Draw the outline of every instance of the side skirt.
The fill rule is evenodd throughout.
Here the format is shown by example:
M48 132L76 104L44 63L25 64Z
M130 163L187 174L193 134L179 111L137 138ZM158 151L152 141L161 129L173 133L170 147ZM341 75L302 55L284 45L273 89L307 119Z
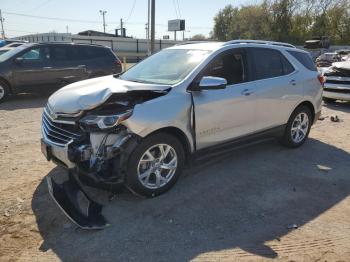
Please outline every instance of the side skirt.
M231 140L221 144L201 149L195 152L192 156L192 161L200 161L214 156L219 155L241 148L246 147L263 142L277 138L283 136L286 125L283 125L266 130L245 136Z

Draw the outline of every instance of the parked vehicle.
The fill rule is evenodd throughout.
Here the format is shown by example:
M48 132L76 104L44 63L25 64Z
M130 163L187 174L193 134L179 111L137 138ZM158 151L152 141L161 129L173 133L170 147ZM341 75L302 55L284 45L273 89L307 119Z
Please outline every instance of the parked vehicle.
M315 37L309 40L305 41L304 46L304 48L309 49L316 49L323 48L328 49L330 46L330 41L328 37L324 36L320 37Z
M0 55L1 55L19 46L24 44L25 43L13 42L15 43L11 43L4 46L5 47L0 47Z
M61 185L48 177L49 191L56 202L73 221L84 228L103 228L107 223L99 212L101 207L88 196L79 185L87 183L93 186L110 189L123 184L136 194L150 197L164 193L171 188L179 177L185 164L195 157L203 154L229 148L258 139L269 137L278 137L286 147L296 148L302 145L307 138L312 124L317 120L321 111L322 94L321 79L308 53L285 43L239 40L222 43L202 43L178 45L161 51L144 60L121 75L102 77L71 84L54 93L49 99L42 116L42 151L47 158L70 170L70 179ZM89 210L80 206L73 196L85 195L85 207L94 207Z
M332 65L332 63L341 61L342 58L338 53L334 52L329 52L321 55L316 59L316 63L317 67L328 67Z
M344 61L342 62L333 63L331 67L323 70L324 72L325 79L323 95L323 100L328 103L335 102L337 100L350 101L350 61Z
M115 55L110 48L101 46L84 44L62 43L27 43L17 47L1 55L0 56L0 102L4 101L8 95L25 91L36 92L53 87L61 87L67 84L86 79L118 73L122 71L121 61Z
M3 47L11 43L28 43L28 41L19 40L15 39L7 39L5 40L0 40L0 47Z

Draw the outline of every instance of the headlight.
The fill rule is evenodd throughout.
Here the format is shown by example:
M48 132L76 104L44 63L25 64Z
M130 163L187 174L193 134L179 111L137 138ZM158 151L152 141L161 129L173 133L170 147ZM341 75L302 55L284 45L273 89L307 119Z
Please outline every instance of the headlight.
M132 114L132 110L129 110L125 112L120 114L112 115L99 116L97 115L88 115L84 117L79 121L83 128L88 129L94 129L98 128L103 130L112 128L118 125L123 121L129 118Z

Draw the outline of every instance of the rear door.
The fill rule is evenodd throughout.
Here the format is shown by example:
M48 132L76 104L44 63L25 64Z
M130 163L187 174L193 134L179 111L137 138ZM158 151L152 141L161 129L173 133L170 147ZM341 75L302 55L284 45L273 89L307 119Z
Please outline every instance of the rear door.
M219 55L209 63L207 67L199 75L196 81L200 80L203 76L211 76L225 78L228 83L226 89L194 91L193 96L195 109L197 149L199 149L225 142L254 132L255 128L255 112L254 83L249 81L246 50L244 48L228 50Z
M49 73L51 66L49 50L46 46L36 46L26 50L15 58L14 62L13 79L15 86L19 87L28 86L35 86L50 85L54 83L54 79L52 79Z
M255 91L257 113L256 118L256 127L257 131L260 131L278 126L287 123L291 112L298 102L302 100L303 94L303 85L302 80L296 70L283 54L282 52L276 49L262 48L249 48L252 65L254 69L253 71L256 88L256 93Z
M54 45L50 46L51 58L52 64L51 73L55 80L57 84L62 85L82 80L88 78L88 73L85 64L80 60L81 55L77 46L71 45Z
M96 46L82 46L83 54L84 54L83 61L86 65L89 71L90 77L96 77L108 75L121 72L121 64L119 60L109 48L102 47Z

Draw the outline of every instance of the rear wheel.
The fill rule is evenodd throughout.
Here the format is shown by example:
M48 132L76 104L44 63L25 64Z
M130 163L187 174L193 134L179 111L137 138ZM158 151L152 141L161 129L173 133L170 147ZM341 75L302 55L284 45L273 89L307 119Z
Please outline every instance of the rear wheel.
M0 80L0 102L1 104L4 100L5 101L9 94L9 86L7 84Z
M128 162L126 182L127 187L133 192L137 194L149 197L158 195L163 193L170 189L176 182L182 171L184 163L184 150L182 145L176 137L163 133L158 133L143 140L131 155Z
M293 112L287 124L284 135L282 139L282 142L285 146L294 148L300 146L304 143L307 138L309 134L312 122L312 116L311 112L309 108L305 106L300 106Z

